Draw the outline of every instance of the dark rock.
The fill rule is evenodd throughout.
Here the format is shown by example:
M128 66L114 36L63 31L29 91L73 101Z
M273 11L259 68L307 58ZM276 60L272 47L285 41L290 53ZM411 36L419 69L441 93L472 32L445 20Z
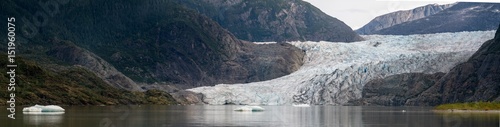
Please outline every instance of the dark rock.
M391 76L381 79L376 79L372 80L365 85L363 89L362 95L362 99L358 100L358 104L365 105L372 105L395 106L403 106L409 98L413 98L417 96L425 90L432 86L438 80L445 74L443 73L430 74L416 73L408 73L404 74L400 74Z
M200 93L196 93L189 91L181 90L176 92L170 93L175 100L180 104L184 105L197 104L204 104L202 100L203 99L203 95Z
M83 49L68 41L64 41L54 40L57 46L50 49L47 53L47 55L52 56L58 59L74 65L78 65L89 70L93 72L104 81L109 84L115 87L128 90L137 91L141 90L137 84L129 78L117 70L110 64L98 56L87 50Z

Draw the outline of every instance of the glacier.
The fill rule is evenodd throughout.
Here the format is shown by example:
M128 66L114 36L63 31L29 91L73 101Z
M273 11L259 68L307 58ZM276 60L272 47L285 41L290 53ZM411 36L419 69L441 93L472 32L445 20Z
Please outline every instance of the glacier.
M209 104L219 105L224 104L246 104L257 103L265 105L289 105L297 103L324 105L341 105L346 103L350 100L361 98L362 89L366 83L375 78L383 78L387 76L405 73L425 73L430 74L438 72L448 72L451 68L460 63L464 62L486 41L494 37L495 31L474 31L472 32L440 33L434 34L404 35L368 35L362 36L367 40L353 43L311 42L287 42L305 51L304 65L297 71L282 77L270 80L258 82L238 84L220 84L213 86L207 86L188 89L190 91L203 94L202 101Z

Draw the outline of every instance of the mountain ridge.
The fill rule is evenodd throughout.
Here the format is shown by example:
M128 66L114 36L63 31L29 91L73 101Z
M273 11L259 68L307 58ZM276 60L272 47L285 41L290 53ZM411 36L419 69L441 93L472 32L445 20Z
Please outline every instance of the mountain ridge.
M394 35L424 34L448 32L475 31L479 31L496 30L496 26L500 20L500 4L496 3L463 2L459 2L454 5L433 15L428 16L424 18L408 22L401 23L388 28L383 29L373 33L373 34Z
M279 42L290 41L319 41L348 42L359 41L363 39L343 22L326 14L309 3L299 0L275 0L271 1L263 0L177 0L178 2L211 18L233 33L239 38L244 40L258 42L264 42L275 41Z
M160 94L160 95L189 98L175 98L179 100L191 101L197 97L181 89L211 85L218 83L237 83L261 81L286 75L296 70L302 65L303 51L289 44L281 44L259 45L240 40L231 33L209 18L174 2L170 0L160 0L138 1L133 0L117 1L98 0L96 1L70 1L64 4L59 4L57 16L49 17L43 26L35 27L38 32L33 38L22 34L26 31L20 30L16 43L20 47L16 53L26 59L35 61L41 67L66 69L70 66L76 66L92 73L102 80L101 84L108 84L119 90L125 89L137 92L144 91L148 92L155 88L166 91L180 93ZM44 9L40 6L26 6L34 1L18 1L8 0L0 2L1 5L6 5L6 12L0 15L5 16L9 14L17 18L28 17L33 17ZM17 24L29 24L32 20L19 20ZM49 91L57 95L64 91ZM0 49L7 49L6 45L1 45ZM135 97L143 96L138 94L130 96ZM43 83L29 81L38 85ZM24 95L18 98L24 98L29 97Z
M449 4L443 5L431 4L419 7L409 10L404 10L393 12L379 16L378 16L362 27L356 30L357 33L362 34L370 34L375 33L380 30L387 28L406 22L417 20L435 14L452 6L456 4L457 3L453 4Z

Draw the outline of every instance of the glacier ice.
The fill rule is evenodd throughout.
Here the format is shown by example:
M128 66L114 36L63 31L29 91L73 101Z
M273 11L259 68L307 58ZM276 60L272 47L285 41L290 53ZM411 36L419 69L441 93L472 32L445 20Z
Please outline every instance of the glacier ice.
M252 106L244 105L246 106L239 107L233 110L236 111L251 111L255 112L264 111L265 109L259 106Z
M62 112L66 111L61 107L56 105L49 105L45 106L41 105L36 105L34 106L23 108L23 112Z
M310 105L308 104L292 104L293 107L310 107Z
M304 65L297 71L289 75L266 81L241 84L221 84L214 86L208 86L189 89L191 91L204 94L203 101L209 104L243 104L258 103L268 105L287 105L295 103L317 104L340 105L344 104L350 100L361 98L361 91L364 85L372 79L377 78L381 78L392 75L404 73L426 73L447 72L456 65L467 60L483 43L494 36L494 31L476 31L472 32L442 33L432 34L410 35L369 35L363 36L367 41L348 43L314 42L287 42L307 52L304 60Z

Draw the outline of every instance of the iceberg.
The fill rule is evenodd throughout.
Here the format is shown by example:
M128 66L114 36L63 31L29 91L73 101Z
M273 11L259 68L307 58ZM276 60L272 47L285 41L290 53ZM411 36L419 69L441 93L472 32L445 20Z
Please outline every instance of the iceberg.
M445 33L429 34L407 35L370 35L362 36L367 40L358 42L348 43L316 42L287 42L305 51L304 64L299 70L288 75L274 79L265 81L239 84L220 84L213 86L206 86L188 89L190 91L203 94L203 101L209 104L220 105L228 103L244 105L252 103L258 103L264 105L290 105L294 103L299 103L321 105L342 105L352 100L361 98L364 85L373 79L382 78L393 75L407 73L422 73L431 74L439 72L445 73L458 64L466 61L486 41L494 37L496 31L474 31L470 32Z
M260 111L264 111L265 109L259 106L241 106L243 107L239 107L233 110L236 111L253 111L251 112Z
M310 105L308 104L292 104L293 107L310 107Z
M34 106L23 108L23 112L28 112L26 113L33 112L63 112L66 110L61 107L56 105L49 105L45 106L41 105L36 105Z

